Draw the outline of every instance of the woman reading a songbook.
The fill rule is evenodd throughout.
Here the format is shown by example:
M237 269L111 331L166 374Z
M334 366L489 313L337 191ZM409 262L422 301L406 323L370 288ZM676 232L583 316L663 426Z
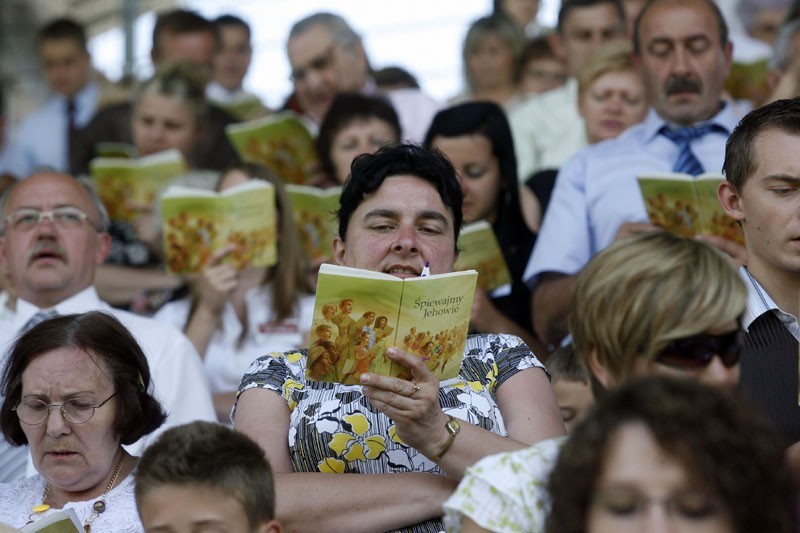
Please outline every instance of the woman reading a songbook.
M228 170L222 175L216 187L218 193L255 178L269 181L275 188L276 206L278 263L271 267L250 267L240 270L225 260L234 250L230 245L215 251L201 273L193 280L191 294L185 298L169 302L156 313L155 318L172 323L186 333L202 358L220 420L228 422L241 376L255 358L267 352L291 350L305 346L311 326L314 301L305 273L306 261L297 235L290 203L282 184L270 176L264 166L248 164Z
M464 222L468 224L483 220L491 224L511 275L511 286L501 286L490 292L478 288L473 303L473 311L470 325L475 331L485 333L511 333L520 337L537 352L544 352L544 348L533 333L529 290L522 279L536 236L532 228L528 226L522 212L518 185L516 159L511 131L506 115L501 107L491 102L469 102L438 111L425 137L425 147L441 150L455 166L464 196Z
M139 87L134 99L130 128L135 151L142 157L175 149L180 151L188 168L184 174L175 176L173 182L208 189L212 188L218 176L218 172L194 167L191 155L197 144L202 141L208 118L208 105L205 95L205 78L197 66L181 63L177 63L158 72ZM166 274L161 267L162 247L156 206L152 203L129 202L128 207L139 214L131 223L113 220L110 230L114 244L108 260L98 272L98 289L102 296L113 304L139 312L151 313L183 286L183 279ZM215 147L220 153L232 153L230 164L238 163L238 156L225 138L222 145Z
M38 323L21 336L12 346L2 376L0 423L4 437L14 447L28 446L37 474L19 481L0 485L0 522L20 528L28 524L37 531L46 524L73 513L73 529L46 529L50 531L81 531L139 533L144 532L135 507L133 473L139 459L122 448L159 429L166 417L161 404L150 392L152 388L147 360L136 340L116 318L102 311L82 314L62 315ZM2 461L7 468L13 450L3 452Z
M354 385L306 379L309 352L301 350L269 354L254 361L242 380L234 413L234 427L251 436L262 446L275 472L278 517L287 529L302 531L441 531L442 505L468 466L490 454L517 449L566 432L545 369L520 338L510 335L469 335L456 378L440 382L421 358L396 345L386 350L389 358L403 367L410 380L365 371ZM356 158L340 200L338 236L333 241L335 260L341 265L380 272L402 278L419 277L427 263L432 275L452 272L457 255L456 240L461 224L463 198L453 166L440 154L412 145L398 145Z

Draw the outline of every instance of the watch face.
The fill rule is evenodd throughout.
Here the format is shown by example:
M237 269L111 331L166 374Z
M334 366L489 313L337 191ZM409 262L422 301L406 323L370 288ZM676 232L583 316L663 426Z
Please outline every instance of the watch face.
M458 433L459 432L461 428L460 424L457 419L452 418L448 421L447 426L447 428L450 433L454 435Z

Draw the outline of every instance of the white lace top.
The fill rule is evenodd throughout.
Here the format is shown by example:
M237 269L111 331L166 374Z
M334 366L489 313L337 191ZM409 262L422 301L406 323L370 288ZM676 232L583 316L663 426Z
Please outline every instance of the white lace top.
M144 531L138 516L134 496L134 477L130 474L112 490L106 500L106 510L92 522L92 531L101 532L140 533ZM33 507L40 504L46 481L40 474L19 481L0 485L0 522L19 528L27 523ZM74 509L80 522L84 524L93 513L92 507L97 498L87 501L67 503L64 507ZM45 516L56 511L50 509L39 516Z

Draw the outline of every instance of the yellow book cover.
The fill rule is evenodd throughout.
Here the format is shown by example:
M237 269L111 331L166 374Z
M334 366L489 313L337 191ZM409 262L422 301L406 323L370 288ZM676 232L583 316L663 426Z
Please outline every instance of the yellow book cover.
M475 269L478 273L478 287L489 292L505 285L510 285L512 281L510 272L492 227L487 221L477 221L463 227L460 232L458 240L459 255L455 265L456 270Z
M369 372L410 379L406 368L394 362L385 355L386 348L396 346L423 358L428 368L442 381L457 376L465 347L473 298L478 276L474 270L403 279L384 273L323 263L319 273L306 371L306 378L313 380L358 384L360 373Z
M339 208L342 187L335 187L326 189L310 186L287 184L285 188L290 199L300 238L307 257L311 260L323 259L327 262L333 261L332 240L338 231L338 221L336 217L336 212Z
M172 149L136 159L125 159L117 157L103 157L93 159L90 163L90 173L98 193L107 209L111 220L130 221L138 214L137 210L131 208L131 203L151 206L159 193L175 178L186 172L186 164L179 150Z
M716 235L744 245L742 232L737 222L725 213L717 196L718 184L725 179L721 174L707 173L694 177L687 174L675 173L663 173L637 177L640 189L651 224L662 227L672 233L686 237L692 237L698 235Z
M177 273L199 272L214 251L232 243L236 249L224 259L240 269L249 266L271 266L277 262L276 245L276 215L274 186L268 182L260 180L250 180L242 184L218 193L204 189L176 186L169 187L161 197L162 229L167 267L170 272Z
M269 110L256 95L250 94L246 94L233 101L227 102L213 101L214 104L222 108L238 119L246 121L262 118L271 114Z
M22 533L80 533L84 532L84 528L81 524L74 509L72 508L63 508L40 518L26 525L19 530Z
M226 133L243 160L264 165L285 183L303 184L318 171L319 166L314 139L300 118L294 112L287 111L243 123L237 123L226 126Z

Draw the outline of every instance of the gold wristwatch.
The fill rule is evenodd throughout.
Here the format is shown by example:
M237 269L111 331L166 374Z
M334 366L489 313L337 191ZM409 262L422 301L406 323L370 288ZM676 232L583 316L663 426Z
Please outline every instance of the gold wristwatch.
M458 420L452 416L448 416L448 421L445 426L446 429L450 435L448 440L441 451L430 459L434 462L439 462L444 455L451 447L456 436L461 431L461 426Z

